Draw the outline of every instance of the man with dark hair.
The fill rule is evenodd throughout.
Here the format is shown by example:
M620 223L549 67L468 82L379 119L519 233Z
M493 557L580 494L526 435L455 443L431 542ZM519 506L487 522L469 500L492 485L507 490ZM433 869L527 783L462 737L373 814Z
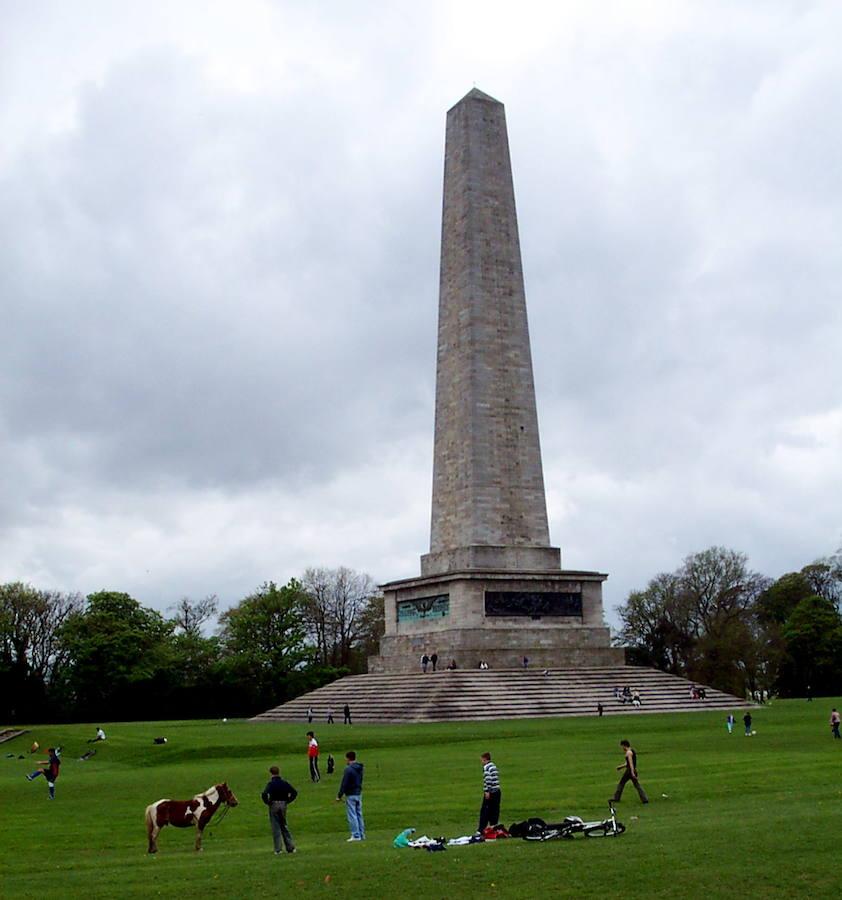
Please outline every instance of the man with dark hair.
M46 778L48 785L49 799L55 800L55 783L60 773L61 761L59 755L60 748L48 747L48 760L39 761L38 765L45 766L25 776L29 782L42 775Z
M498 771L496 765L492 762L490 753L486 752L481 755L483 767L483 798L480 812L478 833L482 833L486 826L499 824L500 818L501 791Z
M351 836L346 841L353 842L365 840L365 826L362 811L362 799L363 765L356 761L356 751L348 751L345 756L346 764L336 801L341 802L344 798L346 805L346 815Z
M617 771L624 769L623 775L622 775L612 798L615 803L620 801L626 783L631 780L637 791L642 803L647 804L649 801L645 792L638 779L638 774L636 752L631 746L628 740L621 740L620 743L624 753L624 763L617 767Z
M344 724L350 725L352 724L350 707L347 702L343 705Z
M430 662L432 666L432 670L435 674L437 668L438 656L436 652L433 652L430 657Z
M278 766L271 766L269 770L271 777L260 797L269 809L269 816L274 845L274 851L277 856L281 853L281 843L282 839L287 853L297 852L287 824L287 806L297 798L297 792L292 785L281 779Z

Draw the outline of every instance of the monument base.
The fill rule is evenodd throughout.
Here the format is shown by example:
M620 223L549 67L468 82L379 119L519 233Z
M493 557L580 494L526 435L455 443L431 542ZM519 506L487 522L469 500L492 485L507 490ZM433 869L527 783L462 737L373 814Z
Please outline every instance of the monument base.
M369 658L368 672L416 672L422 655L437 653L441 669L453 662L460 669L477 668L482 660L494 669L520 667L525 655L533 668L570 668L624 665L624 650L610 646L610 634L602 619L602 583L607 576L596 572L565 571L521 572L488 569L453 572L444 575L408 579L381 585L384 592L386 633L380 643L380 655Z

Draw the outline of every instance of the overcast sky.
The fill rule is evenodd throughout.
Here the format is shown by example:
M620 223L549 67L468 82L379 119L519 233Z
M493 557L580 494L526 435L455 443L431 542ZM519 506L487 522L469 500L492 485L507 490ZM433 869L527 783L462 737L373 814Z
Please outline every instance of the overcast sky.
M745 552L754 568L774 577L839 548L842 536L842 5L835 2L456 2L76 2L0 2L0 578L67 590L121 589L162 610L184 595L217 594L226 607L267 579L283 582L312 565L357 567L380 581L415 575L429 542L439 240L445 111L475 85L506 104L521 234L551 534L566 567L605 570L607 614L633 590L692 553L717 543Z

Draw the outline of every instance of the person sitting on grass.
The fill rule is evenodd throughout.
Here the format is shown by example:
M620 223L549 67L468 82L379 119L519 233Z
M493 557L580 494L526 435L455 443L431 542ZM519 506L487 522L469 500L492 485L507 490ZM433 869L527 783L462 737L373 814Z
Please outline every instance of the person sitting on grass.
M87 743L94 743L106 740L106 735L104 731L101 727L98 727L94 738L88 740Z

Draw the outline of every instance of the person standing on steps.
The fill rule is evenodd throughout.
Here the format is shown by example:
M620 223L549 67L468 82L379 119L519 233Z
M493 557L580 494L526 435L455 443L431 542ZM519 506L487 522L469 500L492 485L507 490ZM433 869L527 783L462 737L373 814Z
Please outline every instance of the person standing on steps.
M437 668L438 656L436 652L433 652L430 657L430 662L432 666L432 670L435 674Z
M297 852L287 824L287 807L297 798L297 792L294 787L280 777L279 769L276 765L269 768L270 779L261 795L261 800L269 807L269 817L273 838L275 855L280 855L282 841L287 853Z
M498 771L496 765L492 762L490 753L486 752L481 755L483 767L483 798L480 811L478 833L482 834L486 826L499 824L500 819L501 791Z
M348 725L352 724L350 707L349 707L348 703L345 703L343 709L344 720L344 724Z
M313 718L313 712L312 707L308 707L306 715L307 715L307 718L308 724L312 724Z
M422 672L426 674L428 666L430 660L426 652L422 656L420 662L421 662Z
M348 751L345 756L346 764L336 801L341 802L344 798L346 805L346 815L351 836L346 841L352 842L365 840L365 826L362 811L362 802L363 764L356 761L356 751Z
M308 755L310 778L313 783L318 783L320 780L320 774L318 764L319 750L319 746L314 734L311 730L307 732L308 742Z
M642 803L646 805L649 801L645 791L639 781L636 752L631 746L629 740L621 740L620 745L623 750L624 756L624 763L617 766L617 770L625 770L622 775L612 798L612 802L619 802L626 784L630 779L635 787Z
M333 714L332 707L328 706L326 713L327 719L327 724L334 724L334 719Z
M598 702L597 707L598 716L603 718L604 708L601 702Z

